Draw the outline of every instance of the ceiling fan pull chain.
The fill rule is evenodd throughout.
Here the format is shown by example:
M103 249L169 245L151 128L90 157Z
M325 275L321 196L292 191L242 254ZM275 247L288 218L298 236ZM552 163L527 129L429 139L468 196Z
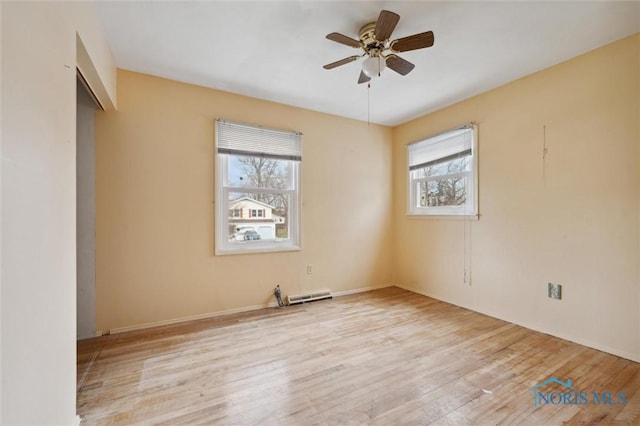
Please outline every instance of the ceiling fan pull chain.
M370 92L371 84L372 83L368 82L367 87L367 100L368 106L367 104L368 109L367 114L367 120L368 128L370 125Z

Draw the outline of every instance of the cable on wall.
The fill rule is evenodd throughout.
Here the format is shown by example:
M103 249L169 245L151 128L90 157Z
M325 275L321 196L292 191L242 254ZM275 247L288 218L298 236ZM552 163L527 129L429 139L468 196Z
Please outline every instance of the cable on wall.
M471 264L472 252L472 246L471 219L468 214L466 214L463 222L464 226L464 282L470 286L471 286L472 282L472 268Z
M472 268L471 264L472 250L472 224L471 213L469 210L470 206L468 202L465 202L463 224L463 240L464 245L463 254L464 271L463 282L471 286L472 280ZM474 144L472 139L468 141L469 145L465 148L470 149L474 149ZM473 152L474 157L478 155L477 152ZM478 197L478 194L474 192L474 197ZM477 143L475 149L477 150Z
M543 137L542 158L542 171L543 185L546 186L546 157L548 153L548 149L546 143L546 125L543 125Z

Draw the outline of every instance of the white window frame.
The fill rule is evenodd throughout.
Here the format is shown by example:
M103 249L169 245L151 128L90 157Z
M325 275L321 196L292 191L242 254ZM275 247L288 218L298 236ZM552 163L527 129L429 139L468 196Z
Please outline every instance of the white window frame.
M461 126L442 132L419 141L414 142L407 145L407 215L413 217L454 219L459 218L478 218L478 129L476 123L468 123ZM470 171L437 176L437 178L450 177L461 175L466 175L471 182L466 185L466 204L459 206L441 206L423 207L418 205L419 195L419 183L436 179L422 178L412 178L411 167L417 161L411 156L416 148L428 150L431 146L467 129L471 134L470 143L466 144L464 150L470 149Z
M224 255L290 251L301 250L301 187L300 183L302 148L302 133L270 129L258 126L217 119L215 133L215 164L216 168L215 179L215 255ZM248 194L263 193L274 193L289 196L288 219L289 238L285 240L268 241L264 240L240 241L229 241L228 237L229 221L229 193L244 193ZM239 155L250 156L254 153L258 157L271 155L279 149L269 146L272 141L280 136L297 137L298 156L277 155L270 157L279 159L288 160L289 180L288 189L273 189L233 186L228 179L228 160L231 155ZM241 150L236 153L220 152L219 126L228 124L265 133L264 150L270 153L259 152L262 143L259 137L251 141L251 152ZM249 209L249 219L253 218ZM262 217L267 216L264 211Z

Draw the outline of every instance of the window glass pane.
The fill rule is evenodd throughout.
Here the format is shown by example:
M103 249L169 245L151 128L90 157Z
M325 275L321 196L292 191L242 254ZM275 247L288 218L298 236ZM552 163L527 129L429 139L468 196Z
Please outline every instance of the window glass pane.
M469 156L455 159L446 162L423 168L414 170L411 171L411 179L418 179L428 177L444 175L462 172L467 172L471 170L471 157Z
M227 174L227 178L229 186L254 188L275 189L291 189L292 161L288 160L275 159L249 156L227 155L228 159Z
M419 207L458 206L464 205L467 199L467 176L459 176L453 177L430 180L418 183L418 191L419 197L418 202Z
M262 241L280 241L289 239L289 216L290 196L273 192L246 193L230 192L228 200L229 212L227 238L229 242L248 243Z

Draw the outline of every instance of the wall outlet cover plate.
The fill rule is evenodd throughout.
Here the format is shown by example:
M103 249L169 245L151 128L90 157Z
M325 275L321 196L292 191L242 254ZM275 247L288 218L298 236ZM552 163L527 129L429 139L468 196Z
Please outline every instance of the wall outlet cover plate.
M558 299L559 301L562 297L562 286L559 284L548 283L548 297L554 299Z

